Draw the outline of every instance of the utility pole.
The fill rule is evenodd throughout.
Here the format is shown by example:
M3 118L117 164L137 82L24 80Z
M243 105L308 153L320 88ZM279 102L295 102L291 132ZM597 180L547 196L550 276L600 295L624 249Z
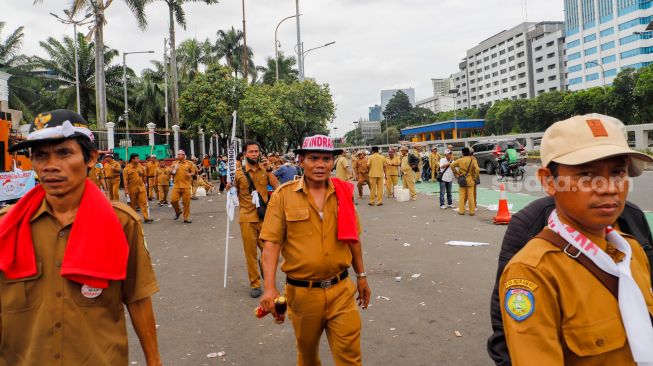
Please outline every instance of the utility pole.
M296 16L297 38L297 47L296 45L297 53L297 57L299 76L299 80L300 82L304 81L303 64L303 46L301 41L300 20L299 4L299 0L295 0L296 4Z
M166 145L169 145L169 134L168 130L169 126L168 105L168 65L167 46L168 42L167 38L164 38L163 71L164 69L164 92L165 104L164 111L166 135Z
M243 76L247 84L248 81L248 56L247 43L246 28L245 5L245 0L242 0L243 28L243 47L242 58Z
M170 44L170 66L171 72L172 90L172 109L173 125L179 125L179 114L178 101L179 97L178 82L178 75L176 57L176 50L174 22L174 13L172 7L169 10L169 22Z

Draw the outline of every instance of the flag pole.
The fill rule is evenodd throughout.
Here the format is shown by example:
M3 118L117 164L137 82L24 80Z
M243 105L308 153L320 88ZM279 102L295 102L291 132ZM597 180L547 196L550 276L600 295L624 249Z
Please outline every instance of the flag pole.
M227 192L226 203L227 220L226 237L224 273L224 280L223 285L226 289L228 270L228 257L230 233L230 222L233 220L235 207L238 206L238 202L236 189L233 185ZM227 152L228 152L228 166L227 183L231 184L235 181L236 159L236 139L235 135L237 126L237 111L234 111L232 115L233 117L231 137Z

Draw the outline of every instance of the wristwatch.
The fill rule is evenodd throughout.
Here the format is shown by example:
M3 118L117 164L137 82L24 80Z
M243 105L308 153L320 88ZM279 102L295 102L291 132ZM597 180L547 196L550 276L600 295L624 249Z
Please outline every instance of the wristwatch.
M363 278L367 278L367 273L365 272L360 272L362 273L357 273L356 276L358 279Z

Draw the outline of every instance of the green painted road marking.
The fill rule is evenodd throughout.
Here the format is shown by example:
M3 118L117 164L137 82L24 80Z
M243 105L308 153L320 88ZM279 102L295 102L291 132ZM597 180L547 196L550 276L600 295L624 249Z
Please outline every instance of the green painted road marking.
M648 212L644 214L646 217L650 228L653 228L653 212Z

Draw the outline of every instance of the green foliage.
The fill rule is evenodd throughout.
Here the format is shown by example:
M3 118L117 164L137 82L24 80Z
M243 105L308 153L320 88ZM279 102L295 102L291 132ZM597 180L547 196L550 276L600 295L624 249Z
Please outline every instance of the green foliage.
M296 60L295 56L285 57L283 52L279 52L278 66L279 70L279 80L288 83L297 82L299 71L295 68L296 64ZM274 57L266 57L266 67L260 66L256 69L263 74L261 81L265 84L272 85L276 82L276 63Z
M404 92L400 90L390 99L383 113L385 119L394 124L400 124L406 120L409 116L413 108L410 102L408 96Z

